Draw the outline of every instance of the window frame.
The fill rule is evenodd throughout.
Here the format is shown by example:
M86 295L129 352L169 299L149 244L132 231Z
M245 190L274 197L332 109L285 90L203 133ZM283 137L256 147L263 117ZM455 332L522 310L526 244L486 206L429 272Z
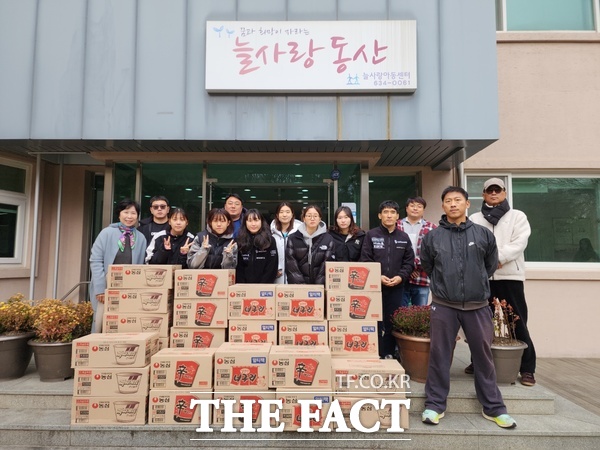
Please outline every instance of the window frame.
M15 240L15 251L13 257L0 257L0 265L4 268L10 268L10 266L24 267L26 261L27 239L29 227L29 200L31 179L32 165L27 163L21 162L0 157L0 165L12 167L25 170L25 185L23 193L14 192L12 191L0 190L0 203L17 207L17 216Z

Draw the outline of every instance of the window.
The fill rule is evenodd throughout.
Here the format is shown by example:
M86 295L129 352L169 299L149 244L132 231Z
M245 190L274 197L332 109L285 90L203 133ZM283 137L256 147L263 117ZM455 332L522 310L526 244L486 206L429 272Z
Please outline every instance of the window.
M28 175L28 166L2 160L0 162L0 264L21 264L23 261L26 209L27 201L26 190Z
M405 217L405 203L407 199L417 195L417 185L415 176L378 176L370 175L369 180L369 228L377 227L380 223L378 216L380 203L386 200L394 200L400 205L400 217Z
M498 31L595 31L594 11L597 0L496 0L497 26Z
M529 177L514 177L507 185L508 199L513 207L526 213L532 230L525 254L526 261L534 262L586 262L599 263L598 251L600 247L600 178L555 177L551 178ZM469 176L467 180L467 189L475 195L471 199L471 214L479 210L480 206L482 184L489 176Z

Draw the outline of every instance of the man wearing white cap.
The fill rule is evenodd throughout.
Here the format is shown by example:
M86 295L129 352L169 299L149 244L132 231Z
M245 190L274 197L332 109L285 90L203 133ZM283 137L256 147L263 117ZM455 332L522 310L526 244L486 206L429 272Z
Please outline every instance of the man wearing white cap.
M528 310L524 292L525 269L524 264L524 254L531 231L530 225L525 214L521 211L511 208L506 199L507 195L504 181L499 178L491 178L484 182L483 193L483 204L480 212L474 214L469 217L472 221L487 228L494 233L498 249L499 259L498 268L490 279L491 298L505 299L520 319L516 323L516 337L528 345L524 352L520 365L521 384L528 386L535 385L536 352L527 327ZM471 365L464 370L468 373L473 373Z

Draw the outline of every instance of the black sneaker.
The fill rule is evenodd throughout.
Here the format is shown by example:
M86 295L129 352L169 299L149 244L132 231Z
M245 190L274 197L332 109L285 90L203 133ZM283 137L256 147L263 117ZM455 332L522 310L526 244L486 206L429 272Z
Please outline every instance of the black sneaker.
M474 372L474 368L473 363L470 363L464 370L464 372L467 374L473 374Z

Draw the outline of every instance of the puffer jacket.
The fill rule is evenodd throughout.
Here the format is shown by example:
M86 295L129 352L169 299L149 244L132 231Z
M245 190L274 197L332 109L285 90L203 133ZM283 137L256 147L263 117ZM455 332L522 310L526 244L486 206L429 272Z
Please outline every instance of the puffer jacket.
M238 262L236 270L236 283L266 283L273 284L277 274L278 260L277 246L275 240L271 236L270 247L265 250L260 250L254 245L246 252L238 250Z
M283 284L287 283L285 271L285 250L288 238L293 233L298 229L302 222L296 219L294 219L292 228L285 237L282 232L277 229L274 219L270 225L270 229L277 246L278 258L278 270L282 270L282 275L274 280L276 284Z
M335 246L335 255L336 261L357 261L359 260L363 243L366 233L362 230L358 231L355 236L349 235L344 235L330 229L329 233L334 240Z
M231 253L225 253L224 250L233 239L232 234L226 234L219 236L215 235L211 228L207 224L207 229L197 234L188 253L187 260L189 269L235 269L237 265L237 244L234 245ZM210 248L206 249L203 246L203 238L208 234Z
M321 222L315 232L311 236L307 233L305 223L301 224L297 231L289 236L287 241L286 252L285 268L288 284L325 284L325 262L330 261L335 259L334 249L335 245L332 237L327 233L325 223Z
M450 303L481 302L487 302L490 295L489 278L494 272L498 264L498 254L494 235L484 227L476 224L469 220L459 225L448 222L444 214L438 228L431 231L423 238L421 249L421 265L430 278L432 295Z

